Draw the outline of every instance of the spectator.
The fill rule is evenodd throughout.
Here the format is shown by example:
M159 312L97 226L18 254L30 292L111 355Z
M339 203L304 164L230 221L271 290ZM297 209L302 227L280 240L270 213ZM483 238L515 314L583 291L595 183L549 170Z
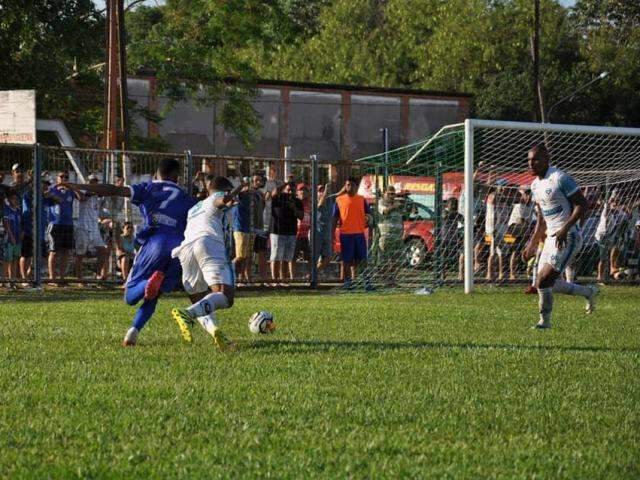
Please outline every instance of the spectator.
M78 280L82 282L83 274L83 264L85 256L91 252L96 254L97 258L96 269L97 279L102 280L106 278L107 274L107 249L100 232L99 223L99 216L102 209L103 201L101 198L94 194L84 192L79 199L79 216L75 231L75 272ZM88 175L89 184L98 184L98 177L94 175Z
M12 166L12 180L10 183L10 188L18 194L18 199L21 206L22 200L25 194L30 187L30 183L26 181L24 169L17 163Z
M334 217L336 225L340 227L340 235L343 289L351 289L356 278L357 268L360 265L366 266L367 254L367 247L365 235L369 211L365 198L357 194L357 182L354 177L349 177L344 186L338 194L334 210ZM365 290L374 290L367 277L365 278Z
M613 242L611 250L610 265L610 275L615 279L619 278L618 273L620 269L621 261L625 256L626 252L626 245L630 228L631 209L625 204L619 201L616 205L616 213L615 211L616 223L615 230L613 234Z
M30 188L24 195L22 203L22 215L23 237L20 262L20 269L21 275L24 280L28 280L31 276L32 260L34 251L33 218L33 192ZM41 209L40 238L44 243L46 226L48 222L47 217L47 210L45 207L45 202L41 202ZM43 195L48 189L51 183L43 179L42 183ZM43 244L40 244L38 251L41 256L44 256L44 251Z
M575 267L574 280L576 276L584 275L591 276L597 269L597 265L599 257L599 248L598 243L595 238L596 229L599 222L599 216L595 210L591 207L594 202L589 202L590 207L581 223L581 227L583 239L583 245L574 262Z
M69 174L67 171L61 171L57 178L57 184L51 187L46 194L49 205L49 223L47 231L49 243L49 257L48 262L50 279L63 278L66 272L70 251L74 248L73 215L73 204L74 200L79 199L81 195L59 184L69 181Z
M493 269L496 256L498 261L498 274L497 278L499 281L503 280L504 271L504 267L502 245L503 237L506 230L508 217L508 208L503 190L506 183L503 179L499 179L496 183L497 187L490 192L487 196L485 230L486 238L490 250L487 262L487 269L486 280L493 280Z
M303 218L304 214L302 202L296 197L293 191L294 185L290 183L286 183L276 189L272 198L272 212L270 240L271 244L271 266L272 278L274 282L282 281L285 277L285 264L288 264L289 278L294 280L295 270L294 255L295 251L297 227L297 221Z
M443 275L446 279L447 270L450 265L457 265L458 280L462 280L463 276L463 238L464 216L459 213L458 199L453 196L446 200L442 224L441 245L443 257Z
M514 203L507 224L507 228L503 240L503 246L504 254L509 257L509 267L510 273L509 278L514 281L517 277L518 263L521 258L520 254L527 242L532 231L533 220L534 216L534 204L532 201L531 189L527 188L521 188L518 192L520 199Z
M124 218L124 214L125 198L113 196L103 200L103 204L109 211L110 216L115 220L119 218ZM124 187L124 177L121 175L116 175L114 178L114 185L117 187ZM98 181L97 176L95 181Z
M395 277L400 264L398 257L403 247L403 223L402 212L404 205L404 199L397 198L395 187L391 185L388 185L383 196L378 203L377 208L379 219L377 224L379 229L378 248L378 260L385 263L384 273L388 287L395 285Z
M250 282L250 267L253 248L252 217L253 209L254 193L249 184L248 178L243 178L243 186L237 197L237 204L233 210L233 234L235 246L235 254L234 263L237 277L239 282L245 281Z
M318 233L317 238L319 259L318 260L318 271L326 271L333 256L333 228L332 215L335 205L335 197L331 195L332 189L331 182L325 185L318 185L317 190L318 194L317 217L317 225Z
M620 270L616 276L617 279L637 280L640 276L640 220L636 220L630 238L627 255L626 268Z
M127 221L123 225L122 233L117 238L116 252L118 265L121 272L123 281L126 282L132 265L135 252L134 243L134 235L132 223Z
M296 198L301 201L303 208L303 218L298 220L297 225L296 242L296 246L294 254L294 261L301 257L309 266L311 254L310 256L310 243L311 213L311 203L309 189L305 183L298 183L296 190ZM310 268L306 276L308 277L310 272Z
M253 211L253 232L254 236L253 251L257 256L259 277L260 282L265 282L268 278L267 252L268 250L268 228L264 228L270 224L265 222L266 197L271 195L268 191L266 194L262 191L265 183L262 176L258 175L254 175L252 179L252 185L254 193Z
M599 252L597 271L597 281L603 283L607 278L607 267L609 267L609 273L612 274L614 264L612 260L615 255L617 261L617 253L614 249L617 245L616 233L620 222L622 218L617 208L617 193L614 189L609 199L605 202L600 215L600 219L596 229L595 238L598 244Z
M2 221L5 233L4 258L6 265L7 278L17 280L19 277L19 260L21 251L22 231L22 215L20 203L17 191L11 190L7 195L7 199L4 208L4 217Z

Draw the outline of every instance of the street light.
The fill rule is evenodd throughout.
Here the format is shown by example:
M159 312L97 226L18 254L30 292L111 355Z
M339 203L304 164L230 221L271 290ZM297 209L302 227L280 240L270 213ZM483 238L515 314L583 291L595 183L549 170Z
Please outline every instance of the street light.
M604 71L593 79L580 87L574 91L570 94L564 97L551 106L547 113L546 123L550 123L551 119L551 114L556 107L565 101L572 98L579 92L585 89L594 83L598 81L603 79L609 75L609 72Z

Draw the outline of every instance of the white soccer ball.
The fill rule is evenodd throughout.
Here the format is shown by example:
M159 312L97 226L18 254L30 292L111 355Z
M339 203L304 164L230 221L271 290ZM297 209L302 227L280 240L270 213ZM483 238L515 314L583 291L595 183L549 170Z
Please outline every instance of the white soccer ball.
M250 318L248 323L249 329L252 333L257 334L262 334L271 333L275 328L273 321L273 316L270 312L266 311L260 311L253 314Z

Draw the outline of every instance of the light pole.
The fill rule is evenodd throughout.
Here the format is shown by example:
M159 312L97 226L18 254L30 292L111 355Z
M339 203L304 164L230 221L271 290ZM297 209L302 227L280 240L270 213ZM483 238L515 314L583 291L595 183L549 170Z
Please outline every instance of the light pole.
M547 113L546 123L551 123L551 115L554 109L559 105L567 100L571 99L579 92L585 89L594 83L598 81L603 79L608 76L609 72L604 71L592 80L581 86L570 94L564 97L552 105L549 109Z

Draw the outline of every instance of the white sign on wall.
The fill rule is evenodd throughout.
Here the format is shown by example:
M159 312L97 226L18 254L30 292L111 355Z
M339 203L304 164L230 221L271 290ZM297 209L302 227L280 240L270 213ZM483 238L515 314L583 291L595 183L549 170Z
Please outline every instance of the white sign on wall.
M12 90L10 91L0 91L0 143L23 144L32 144L36 143L36 90Z

